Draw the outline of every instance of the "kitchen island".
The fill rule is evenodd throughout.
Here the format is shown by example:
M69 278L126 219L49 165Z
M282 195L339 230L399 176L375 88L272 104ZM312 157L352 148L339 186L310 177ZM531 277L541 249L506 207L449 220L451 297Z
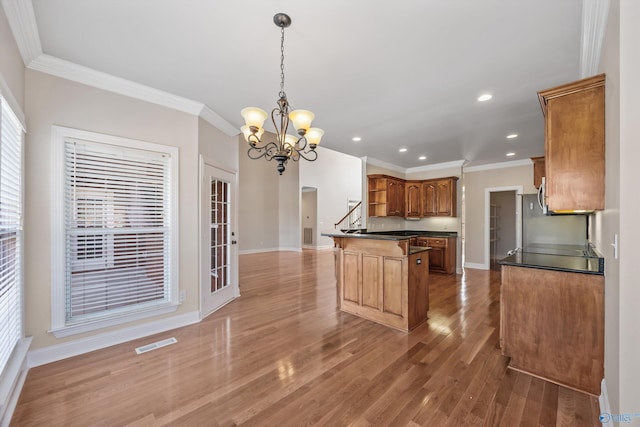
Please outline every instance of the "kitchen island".
M364 233L345 233L332 230L321 235L332 237L337 248L336 265L338 303L341 310L406 332L426 321L429 302L428 280L429 274L429 264L428 255L431 248L411 245L416 240L414 235L403 235Z
M589 246L549 245L549 248L529 248L530 252L519 252L499 261L502 266L500 342L503 355L511 358L509 367L558 384L594 395L599 395L604 368L604 259Z

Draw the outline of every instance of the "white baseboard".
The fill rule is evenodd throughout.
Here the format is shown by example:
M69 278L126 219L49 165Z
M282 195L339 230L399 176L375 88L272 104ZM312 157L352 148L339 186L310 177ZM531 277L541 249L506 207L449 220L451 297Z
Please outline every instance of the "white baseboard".
M242 250L238 251L239 255L253 254L260 253L273 252L286 251L301 252L303 248L299 247L279 247L277 248L264 248L256 249Z
M302 252L302 248L300 247L281 247L277 250L280 251L285 251L298 252Z
M259 249L239 250L239 255L253 254L257 253L276 252L280 250L279 248L259 248Z
M0 426L5 427L9 426L12 416L16 406L28 372L27 357L28 351L32 338L28 337L20 340L16 346L8 362L3 375L0 381Z
M605 379L603 377L601 384L601 393L598 399L599 404L600 414L611 414L610 402L609 401L607 388Z
M27 352L27 363L29 368L38 366L86 353L118 344L196 323L200 322L200 316L198 311L193 311L184 314L121 329L114 331L79 339Z
M471 263L467 262L466 264L465 262L464 268L468 268L484 270L488 270L489 268L487 265L478 263Z

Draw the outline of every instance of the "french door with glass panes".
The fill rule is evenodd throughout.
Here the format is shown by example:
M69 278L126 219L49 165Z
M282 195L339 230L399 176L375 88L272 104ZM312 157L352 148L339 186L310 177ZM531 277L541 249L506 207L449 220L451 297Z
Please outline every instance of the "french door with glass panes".
M210 165L202 161L201 212L201 317L207 316L239 295L237 279L237 250L235 232L235 191L236 175Z

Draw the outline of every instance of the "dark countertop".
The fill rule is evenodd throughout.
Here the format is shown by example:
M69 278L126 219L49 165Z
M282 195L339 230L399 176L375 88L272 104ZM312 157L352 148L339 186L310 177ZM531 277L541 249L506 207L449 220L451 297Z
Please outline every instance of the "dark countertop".
M423 252L428 251L433 249L431 247L411 246L409 248L409 255L413 255L414 254Z
M457 232L437 231L415 230L376 231L368 231L364 229L352 231L350 230L345 231L335 230L325 231L321 233L322 236L335 237L348 237L385 240L404 240L416 237L440 237L447 238L452 237L457 238Z
M550 253L525 252L518 252L503 259L498 261L499 264L504 265L551 270L569 272L600 275L604 275L604 258L597 256L561 255ZM549 248L549 252L554 252L553 248ZM567 245L557 245L561 247Z

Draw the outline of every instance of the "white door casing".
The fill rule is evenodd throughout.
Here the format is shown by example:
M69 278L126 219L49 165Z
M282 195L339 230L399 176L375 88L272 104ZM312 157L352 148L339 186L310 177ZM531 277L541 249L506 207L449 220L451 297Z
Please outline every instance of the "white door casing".
M236 221L236 191L237 175L233 172L222 169L213 165L201 156L200 167L200 256L200 317L204 318L229 302L239 296L238 278L237 269L238 261Z

